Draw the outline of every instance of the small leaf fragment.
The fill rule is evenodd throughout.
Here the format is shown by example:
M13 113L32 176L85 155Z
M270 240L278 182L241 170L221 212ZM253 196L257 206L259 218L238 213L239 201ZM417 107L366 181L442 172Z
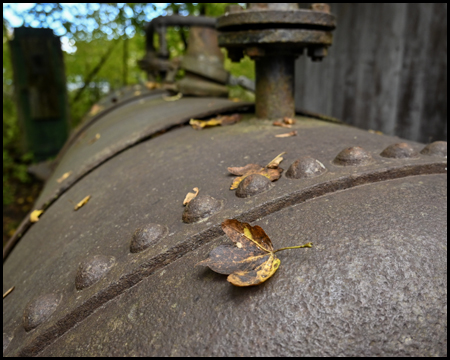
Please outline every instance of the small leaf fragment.
M134 96L138 96L142 93L141 92L140 90L136 90L134 93Z
M91 195L89 195L87 196L80 201L74 208L75 211L82 207L83 206L88 202L91 197Z
M99 139L100 139L101 136L98 132L89 142L89 144L91 144L95 142Z
M218 116L216 116L218 117L207 120L203 120L191 119L189 123L194 129L198 130L202 129L206 127L220 126L224 126L231 125L235 123L240 121L242 117L241 115L236 113L237 114Z
M198 195L199 191L199 189L197 187L193 188L193 189L195 193L189 192L186 196L183 202L184 207L186 205Z
M3 299L11 293L15 288L15 286L12 287L6 291L3 295Z
M291 128L291 125L285 123L280 121L275 121L274 123L273 121L273 126L278 126L287 128Z
M59 183L63 182L66 179L72 174L72 171L70 171L65 173L62 176L56 180Z
M30 222L34 223L38 221L39 221L39 216L45 211L41 210L34 210L30 215Z
M283 120L284 123L288 125L291 125L295 123L295 120L288 117L284 117Z
M170 102L171 101L176 101L181 99L182 97L183 96L181 92L173 96L163 96L163 100L166 101Z
M293 131L292 131L288 133L280 134L274 136L280 138L295 136L297 135L297 131L295 130Z
M265 167L273 169L274 168L278 168L279 164L283 161L283 159L282 155L286 154L286 152L284 152L280 154L271 161L270 160L269 164Z

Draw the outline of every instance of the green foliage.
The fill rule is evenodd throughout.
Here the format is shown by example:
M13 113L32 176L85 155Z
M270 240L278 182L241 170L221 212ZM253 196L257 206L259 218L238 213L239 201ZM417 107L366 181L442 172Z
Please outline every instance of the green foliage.
M73 4L51 3L37 3L27 10L19 10L13 5L4 5L4 9L9 9L22 19L24 26L54 28L57 35L63 35L63 43L65 68L69 97L70 117L72 126L76 126L93 105L109 92L128 84L134 84L145 81L146 77L136 64L145 54L145 38L144 27L146 22L159 15L167 14L221 16L225 11L225 7L230 3L172 3L160 4L138 3L93 3ZM30 180L25 170L30 162L30 156L25 154L20 146L20 133L17 120L17 115L13 97L12 74L9 49L7 41L13 31L4 17L3 22L3 186L4 204L13 201L15 184L25 183ZM169 27L167 31L167 43L171 58L183 55L188 32L187 28ZM231 63L227 57L225 64L226 69L236 76L243 75L254 78L254 63L246 57L240 64ZM252 94L236 86L231 88L230 97L251 100L255 99Z

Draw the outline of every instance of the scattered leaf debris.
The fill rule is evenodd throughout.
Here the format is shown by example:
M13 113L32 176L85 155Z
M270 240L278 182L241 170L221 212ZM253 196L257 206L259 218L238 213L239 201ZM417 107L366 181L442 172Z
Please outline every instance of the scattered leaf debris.
M138 96L141 95L141 91L140 90L136 90L134 93L134 96Z
M77 204L74 208L75 211L82 207L83 206L88 202L91 197L91 195L89 195L87 196Z
M257 226L251 226L247 223L242 223L234 219L227 219L222 224L222 228L225 233L233 242L235 246L227 245L218 246L211 251L208 258L195 265L207 266L212 270L221 274L229 275L227 279L231 284L241 287L258 285L269 279L277 270L280 264L280 260L275 255L276 252L289 249L312 247L312 243L308 243L300 246L287 247L274 250L272 243L270 239L261 227Z
M280 138L295 136L297 135L297 131L295 130L293 131L292 131L288 133L280 134L274 136Z
M248 164L242 167L228 167L227 169L231 174L239 176L233 180L230 190L235 190L244 179L248 176L254 174L259 174L266 177L271 181L275 181L279 179L283 170L282 168L279 168L279 165L283 159L282 156L287 152L283 152L270 162L264 167L257 164Z
M55 181L59 182L57 183L61 183L62 182L69 177L72 173L72 171L70 171L65 173Z
M194 188L193 189L194 193L190 192L187 194L183 202L184 207L185 206L198 195L199 191L200 190L196 187Z
M33 210L30 215L30 222L34 223L39 221L39 216L45 211L41 210Z
M95 142L99 139L100 139L101 136L98 132L89 142L89 144L91 144Z
M203 120L191 119L189 123L194 129L198 130L202 129L206 127L221 126L225 126L234 124L238 122L242 119L242 115L235 113L237 114L218 116L217 117L207 120Z
M163 100L166 101L175 101L180 100L183 96L183 95L180 91L179 93L173 96L163 96Z
M11 293L15 288L15 286L12 287L6 291L3 295L3 299Z

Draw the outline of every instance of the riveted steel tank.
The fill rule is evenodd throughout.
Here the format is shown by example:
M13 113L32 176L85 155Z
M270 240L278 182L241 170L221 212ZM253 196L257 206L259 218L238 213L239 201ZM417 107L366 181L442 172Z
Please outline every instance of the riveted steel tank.
M254 105L216 97L183 97L173 102L164 90L149 90L143 87L127 89L105 100L68 142L58 158L58 164L34 207L44 210L36 223L25 218L6 251L3 272L3 290L16 287L3 301L3 354L7 356L431 356L447 356L447 143L422 144L297 114L290 129L273 126L273 120L256 117ZM226 218L261 226L277 248L313 242L313 248L286 251L280 254L281 266L272 278L258 286L238 288L226 281L226 277L198 265L216 245L231 244L220 227ZM279 166L285 170L278 180L269 184L250 179L242 197L229 189L233 179L226 168L254 163L264 165L284 151L284 159ZM243 116L239 123L196 130L189 126L190 118L205 119L236 112ZM196 186L200 189L194 205L183 206L184 197ZM89 200L75 211L75 205L88 196ZM277 137L295 130L295 136Z

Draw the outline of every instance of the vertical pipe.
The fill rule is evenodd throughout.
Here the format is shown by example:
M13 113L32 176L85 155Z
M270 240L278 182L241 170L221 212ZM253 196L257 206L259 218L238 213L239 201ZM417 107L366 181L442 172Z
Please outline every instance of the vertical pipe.
M256 117L264 119L276 119L286 117L293 117L295 113L294 88L294 67L295 57L291 55L278 55L274 56L255 57L256 78Z

